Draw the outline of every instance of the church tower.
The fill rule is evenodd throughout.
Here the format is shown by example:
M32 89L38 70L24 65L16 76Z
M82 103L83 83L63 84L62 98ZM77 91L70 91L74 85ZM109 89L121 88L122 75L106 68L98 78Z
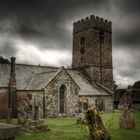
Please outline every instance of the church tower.
M72 68L78 68L84 71L87 76L89 76L92 82L96 82L102 85L111 90L113 90L113 77L112 58L112 22L102 18L97 17L97 16L92 15L89 17L84 18L86 19L77 20L79 21L73 23L73 53Z

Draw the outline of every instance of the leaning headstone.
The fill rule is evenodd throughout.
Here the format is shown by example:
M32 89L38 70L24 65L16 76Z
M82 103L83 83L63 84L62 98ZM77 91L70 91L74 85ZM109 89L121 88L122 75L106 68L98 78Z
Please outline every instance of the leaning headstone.
M5 124L1 123L0 126L0 140L11 140L15 139L15 137L21 132L21 128L18 124L18 127L17 125Z
M90 134L90 139L93 140L111 140L111 138L108 132L107 131L107 130L104 125L101 117L97 108L95 106L90 108L86 111L86 122L88 126Z

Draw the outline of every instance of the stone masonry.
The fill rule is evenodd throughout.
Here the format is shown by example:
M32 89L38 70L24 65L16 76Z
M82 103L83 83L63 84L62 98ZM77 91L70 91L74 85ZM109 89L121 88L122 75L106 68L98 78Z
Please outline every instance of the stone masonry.
M45 102L46 116L54 117L61 116L60 109L60 98L59 96L60 86L64 84L66 87L65 99L64 104L64 114L68 116L72 116L75 115L77 103L78 103L78 88L75 82L73 82L73 81L65 70L61 70L63 71L60 71L59 75L55 75L57 76L48 84L44 90L45 94Z
M88 100L88 107L91 107L96 105L95 101L97 100L95 99L100 99L104 100L104 112L109 112L113 110L113 96L88 96L84 97Z
M89 17L87 17L76 22L74 22L73 27L73 59L72 66L73 68L77 68L81 67L84 68L89 77L91 78L93 82L97 82L103 85L112 91L113 87L113 78L112 59L112 22L102 18L97 17L97 16L92 15Z

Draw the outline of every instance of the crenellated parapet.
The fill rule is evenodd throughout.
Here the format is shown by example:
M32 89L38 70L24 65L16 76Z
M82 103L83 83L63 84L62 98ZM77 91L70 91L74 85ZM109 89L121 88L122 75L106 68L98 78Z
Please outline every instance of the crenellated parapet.
M108 32L112 32L112 22L107 20L108 19L104 19L97 16L92 15L89 17L87 17L84 19L79 20L73 23L73 33L79 32L82 31L93 28L98 28L96 29L102 30Z

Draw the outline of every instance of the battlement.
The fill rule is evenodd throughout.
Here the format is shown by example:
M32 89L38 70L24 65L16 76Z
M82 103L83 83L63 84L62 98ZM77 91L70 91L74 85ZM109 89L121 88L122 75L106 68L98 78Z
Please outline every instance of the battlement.
M85 30L93 28L95 28L108 32L112 32L112 22L107 20L107 19L100 18L100 17L92 15L89 16L91 17L87 17L84 19L79 20L73 23L73 33L79 32Z

